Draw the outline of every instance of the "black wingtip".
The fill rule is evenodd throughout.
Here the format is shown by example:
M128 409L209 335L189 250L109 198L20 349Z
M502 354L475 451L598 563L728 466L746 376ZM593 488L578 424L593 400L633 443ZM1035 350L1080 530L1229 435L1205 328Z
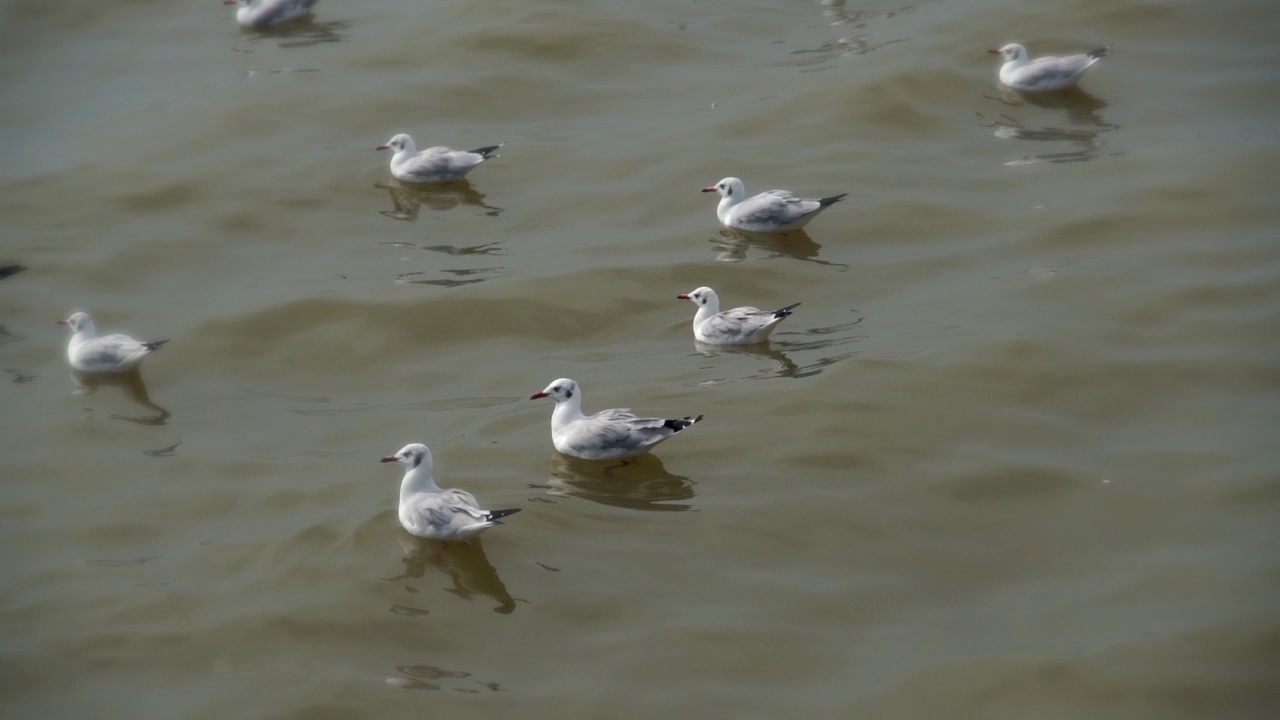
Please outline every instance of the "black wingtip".
M19 273L27 269L26 266L19 264L13 264L11 265L0 266L0 279L3 279L15 274Z
M795 308L803 303L798 302L774 311L773 316L780 319L790 316Z
M483 147L471 150L469 152L483 156L486 159L490 159L497 156L493 154L506 143L501 143L497 145Z
M146 342L140 343L150 351L154 351L170 341L168 338L163 340Z
M1109 54L1113 46L1110 45L1105 47L1097 49L1087 54L1087 56L1093 59L1099 59Z
M493 522L505 517L512 515L521 511L521 508L515 508L513 509L507 509L491 511L489 512L487 517L488 521Z
M702 420L704 416L699 415L695 417L686 417L679 419L670 419L665 421L664 426L670 429L674 432L678 432Z
M821 207L826 207L840 201L846 197L849 193L842 193L837 195L826 197L819 200Z

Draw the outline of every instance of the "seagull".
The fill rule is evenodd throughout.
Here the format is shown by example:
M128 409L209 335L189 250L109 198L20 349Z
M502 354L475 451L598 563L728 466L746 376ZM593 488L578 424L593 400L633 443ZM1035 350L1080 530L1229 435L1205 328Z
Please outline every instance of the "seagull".
M783 232L802 228L822 210L846 197L847 192L815 200L797 198L788 190L772 190L747 198L743 181L734 177L726 177L714 185L703 188L701 192L717 192L723 197L717 208L717 216L724 226L752 232Z
M628 409L608 409L589 416L581 411L582 393L577 383L570 379L562 378L552 382L544 390L532 395L530 399L549 397L555 400L556 405L551 418L552 438L555 449L563 454L589 460L623 459L643 454L670 437L703 419L702 415L678 419L640 418Z
M236 20L241 27L261 27L286 22L308 14L318 0L223 0L223 5L238 5L236 12Z
M393 176L402 181L419 183L448 181L464 177L470 171L485 161L500 156L493 154L506 143L464 151L456 151L444 146L437 146L418 152L412 138L407 134L402 133L394 136L385 144L377 146L376 150L391 149L395 151L390 162L390 169Z
M86 372L126 372L135 368L148 355L170 340L143 342L121 334L115 334L102 337L97 336L94 322L90 316L83 312L76 312L66 319L57 322L70 328L73 333L68 345L68 359L73 369Z
M447 542L452 540L467 541L496 524L499 519L520 512L520 508L490 511L480 508L477 499L470 493L457 488L443 489L436 484L432 474L433 462L431 452L425 444L411 442L393 455L381 458L381 463L398 462L406 468L401 485L398 514L402 526L413 536Z
M1074 85L1091 66L1110 52L1110 46L1094 50L1086 54L1079 54L1061 57L1047 56L1030 60L1026 48L1019 43L1010 43L1000 48L987 50L992 54L1002 55L1004 62L999 71L999 80L1010 88L1026 91L1051 91L1064 89Z
M693 321L693 332L697 341L717 345L743 345L764 342L782 320L791 315L794 308L802 304L798 302L774 311L763 311L755 307L746 306L720 312L718 295L712 288L703 286L691 292L678 295L678 299L688 299L699 306Z

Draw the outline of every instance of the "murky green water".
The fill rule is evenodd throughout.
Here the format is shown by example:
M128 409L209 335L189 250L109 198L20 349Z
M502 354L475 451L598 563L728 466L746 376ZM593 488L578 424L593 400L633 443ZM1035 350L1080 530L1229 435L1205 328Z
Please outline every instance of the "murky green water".
M1278 17L1267 3L950 2L864 10L837 2L320 2L314 23L271 34L241 33L221 3L18 1L1 14L0 260L30 267L0 284L3 589L0 676L8 716L37 718L595 717L1270 717L1280 705L1272 671L1280 657L1277 567L1280 267L1277 263ZM645 414L706 414L706 421L613 475L553 454L547 404L526 399L561 375L581 382L587 410L628 405ZM432 445L440 483L468 488L491 507L524 507L475 548L420 546L399 529L394 511L399 472L376 461L411 440ZM721 232L705 186L727 175L812 196L851 195L786 241ZM76 388L57 317L88 310L103 330L171 340L132 383ZM987 48L1017 39L1041 55L1117 45L1074 94L1033 104L999 90ZM694 308L675 294L712 285L728 306L803 303L763 350L698 352L689 328ZM403 130L425 145L508 145L461 186L421 190L395 184L375 145Z

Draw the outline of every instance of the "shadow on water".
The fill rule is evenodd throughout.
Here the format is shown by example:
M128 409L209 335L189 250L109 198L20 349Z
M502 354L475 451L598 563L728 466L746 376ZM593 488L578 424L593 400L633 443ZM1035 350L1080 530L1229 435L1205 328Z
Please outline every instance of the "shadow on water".
M343 21L317 22L312 16L308 16L278 25L256 28L241 28L245 39L251 46L259 42L279 40L278 47L285 48L308 47L323 43L337 42L344 39L344 32L349 28L350 23ZM237 48L238 52L249 53L253 51Z
M516 609L516 599L509 593L494 567L485 554L480 538L467 542L454 542L446 544L413 536L401 528L397 536L404 553L402 560L405 566L405 573L387 580L394 582L423 578L430 568L450 578L454 586L445 590L465 600L471 600L478 596L490 597L498 603L492 611L502 614L510 614ZM400 605L391 606L392 613L411 616L428 614L426 610ZM496 532L501 528L488 531Z
M151 401L148 390L142 380L140 370L136 369L126 373L94 373L72 370L71 376L76 385L73 395L93 395L99 387L109 386L120 387L127 398L147 409L156 412L155 416L129 416L114 414L110 415L110 419L117 419L144 425L165 425L172 413Z
M762 249L767 253L766 258L787 257L846 270L849 266L842 263L834 263L817 259L821 246L816 242L803 230L796 230L783 233L758 233L726 228L722 228L717 236L708 239L717 253L715 260L725 262L740 262L746 259L750 248Z
M650 454L629 459L629 464L619 467L617 461L589 461L554 453L551 474L546 484L529 487L545 489L548 496L580 498L608 506L650 511L683 511L693 509L690 504L679 502L693 499L694 495L693 483L686 477L669 473L659 458ZM538 498L544 502L551 502L544 498Z
M1008 108L993 119L987 127L993 128L993 135L999 139L1066 143L1079 148L1062 152L1031 154L1003 163L1011 166L1044 163L1078 162L1109 156L1119 156L1122 152L1105 152L1106 144L1101 138L1103 134L1120 127L1105 121L1099 112L1108 105L1105 101L1077 87L1050 93L1022 93L1002 87L1000 96L984 95L986 99L1001 103ZM1067 125L1030 127L1011 113L1024 108L1045 109L1064 112Z
M485 215L496 216L503 212L502 208L487 205L484 201L485 196L464 179L451 182L425 185L401 183L397 181L393 184L376 183L374 187L387 190L393 206L393 210L378 210L379 214L397 220L408 222L416 221L424 204L430 211L442 212L461 206L472 206L482 208Z
M816 351L843 346L863 338L851 331L862 322L860 318L851 322L832 326L790 331L778 330L768 342L755 345L737 346L710 345L695 341L695 350L710 361L722 355L751 356L769 361L771 365L743 375L716 378L699 382L699 386L713 386L751 380L778 378L803 378L817 375L828 367L858 354L857 352L844 352L822 356L802 364L792 358ZM718 365L710 364L705 367L721 370Z
M503 690L499 683L480 680L472 677L472 672L446 669L435 665L423 664L421 665L405 665L395 666L395 670L399 675L386 678L386 682L390 686L408 690L448 690L470 694L476 694L484 691L499 692Z

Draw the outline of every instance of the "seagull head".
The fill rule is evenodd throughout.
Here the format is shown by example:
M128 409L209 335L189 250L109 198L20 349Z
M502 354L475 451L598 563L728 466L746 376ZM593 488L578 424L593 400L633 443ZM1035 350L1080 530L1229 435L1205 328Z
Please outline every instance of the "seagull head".
M987 51L991 54L1001 55L1005 61L1018 61L1027 59L1027 51L1023 45L1016 43L1009 43L1000 48L994 48Z
M728 198L742 199L745 195L745 187L742 181L735 177L727 177L713 185L703 188L701 192L717 192L722 196Z
M93 321L87 313L81 312L76 312L67 318L57 321L57 324L68 326L74 333L78 333L84 330L93 328Z
M397 153L401 152L407 148L414 148L413 139L407 134L401 133L392 137L387 143L377 146L375 150L382 150L391 149Z
M708 287L704 286L690 292L681 294L676 297L679 299L687 299L700 306L706 305L714 299L718 300L715 291Z
M412 443L405 446L395 454L381 458L380 462L384 463L393 462L400 462L408 471L417 468L423 464L430 470L432 458L429 448L425 444L419 443Z
M558 403L580 396L580 391L577 383L573 380L566 378L560 378L549 384L544 390L532 395L529 399L537 399L546 397L550 397Z

